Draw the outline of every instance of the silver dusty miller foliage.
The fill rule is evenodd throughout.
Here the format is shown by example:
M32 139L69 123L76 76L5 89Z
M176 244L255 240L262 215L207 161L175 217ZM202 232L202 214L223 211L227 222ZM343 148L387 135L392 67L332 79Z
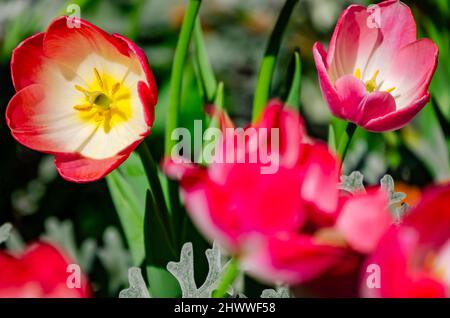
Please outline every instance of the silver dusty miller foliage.
M194 276L194 270L193 247L191 242L183 244L179 262L169 262L166 269L175 276L179 283L182 290L182 298L210 298L214 290L217 288L220 281L221 275L228 263L224 265L222 263L222 258L220 249L217 243L214 242L212 249L207 249L205 252L209 266L209 271L205 280L201 287L197 288Z
M119 298L150 298L150 295L141 272L141 269L136 267L131 267L128 271L129 288L122 290L119 294Z
M274 289L264 289L260 297L263 298L290 298L290 292L288 287L281 286Z
M1 226L0 227L0 244L6 242L8 239L10 235L12 229L12 225L10 223L6 223Z

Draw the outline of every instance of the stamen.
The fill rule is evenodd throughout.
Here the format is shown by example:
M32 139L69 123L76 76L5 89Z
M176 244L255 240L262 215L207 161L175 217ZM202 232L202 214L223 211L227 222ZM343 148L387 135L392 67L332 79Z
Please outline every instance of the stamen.
M100 75L97 69L98 68L94 68L94 73L97 81L99 85L103 90L104 86L104 85Z
M375 91L377 89L377 85L376 80L378 76L379 72L379 70L376 70L374 74L371 79L366 82L366 90L371 93Z
M94 106L87 104L83 104L85 105L77 105L73 107L75 110L82 111L90 111L93 107Z
M84 88L78 85L75 85L74 88L79 91L85 94L86 96L88 93L88 91L84 89Z
M111 94L114 95L120 88L121 84L117 82L117 83L114 84L111 90Z
M386 92L389 93L393 92L396 88L397 87L393 87L388 89L387 88Z
M358 67L358 69L356 69L355 73L355 77L360 80L362 80L361 75L361 71Z
M123 93L119 95L114 97L115 102L116 101L120 101L123 100L128 99L130 98L130 94L128 93Z
M94 83L86 88L79 85L74 85L76 90L84 94L84 98L80 104L73 106L74 111L86 112L89 117L83 116L83 118L95 123L98 127L102 126L106 134L110 132L113 124L112 119L117 117L126 121L130 117L120 109L122 107L118 104L121 100L130 99L130 93L125 90L121 90L123 83L111 80L107 76L102 77L97 68L92 68L95 76Z
M103 126L105 133L109 133L111 129L111 111L108 111L104 116L104 124Z
M379 74L379 70L376 70L372 78L371 77L371 81L376 81L377 78Z

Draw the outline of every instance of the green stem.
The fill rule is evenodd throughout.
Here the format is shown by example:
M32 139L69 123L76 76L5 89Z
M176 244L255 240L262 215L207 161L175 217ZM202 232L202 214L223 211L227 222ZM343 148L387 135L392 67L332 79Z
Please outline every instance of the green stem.
M166 228L171 237L173 243L175 239L175 234L173 228L169 219L170 213L166 203L161 183L158 174L158 167L154 160L152 155L148 146L144 140L141 144L137 149L142 161L146 173L150 188L150 191L158 208L161 213L162 218Z
M296 4L297 4L298 0L286 0L286 1L281 11L273 31L270 37L266 51L260 69L254 99L252 121L257 120L262 112L269 98L272 79L278 54L280 49L282 38L288 24L289 19Z
M213 294L213 298L224 298L226 295L229 288L233 283L237 277L239 273L239 268L238 263L236 259L232 258L223 273L222 276L221 280L217 289Z
M354 124L349 122L343 133L341 135L337 148L337 152L340 158L341 158L341 162L343 163L350 144L352 138L357 128L358 127Z
M171 76L170 91L170 98L168 114L166 126L165 139L165 156L170 155L171 150L176 143L171 137L172 132L178 127L178 117L180 105L182 86L183 73L190 42L198 12L201 4L201 0L190 0L187 7L176 49L174 59Z
M198 75L204 92L204 96L205 102L209 103L213 102L216 92L218 85L217 81L215 77L214 72L207 54L204 42L203 35L201 27L200 19L198 17L195 24L194 33L194 60L197 67Z

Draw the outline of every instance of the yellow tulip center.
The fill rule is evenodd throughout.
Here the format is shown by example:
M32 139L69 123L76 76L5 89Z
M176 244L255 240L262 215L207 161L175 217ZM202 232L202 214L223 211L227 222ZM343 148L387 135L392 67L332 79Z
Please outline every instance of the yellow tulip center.
M129 120L131 116L131 100L130 91L122 82L107 74L101 76L97 69L93 68L94 80L84 88L75 84L75 89L81 93L80 103L73 107L79 114L81 120L99 127L103 127L105 134L109 132L113 126Z
M376 70L372 77L368 80L364 82L366 89L367 92L371 93L375 91L378 91L380 87L380 84L377 84L377 78L379 74L379 70ZM362 78L361 71L358 67L355 72L355 77L362 81ZM386 90L385 91L385 92L390 93L396 89L396 87L393 87Z

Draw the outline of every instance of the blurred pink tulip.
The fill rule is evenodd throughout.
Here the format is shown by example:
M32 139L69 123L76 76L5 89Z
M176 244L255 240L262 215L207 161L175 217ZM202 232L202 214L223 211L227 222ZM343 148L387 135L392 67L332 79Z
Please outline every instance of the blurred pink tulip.
M296 112L284 108L280 102L272 101L267 107L260 121L253 127L279 128L279 168L274 174L261 174L262 163L212 163L207 168L187 163L177 163L168 158L163 164L164 173L180 181L183 199L193 221L209 240L216 240L236 257L246 271L263 281L293 284L310 280L326 272L342 273L354 270L360 260L359 254L372 251L384 231L392 223L387 208L387 195L383 192L373 192L352 196L340 195L338 188L340 169L339 162L323 143L307 141L301 119ZM237 151L246 154L256 149L245 147ZM218 144L219 149L225 148L227 135ZM258 148L264 146L260 139Z
M362 295L366 297L398 297L402 298L409 297L450 297L450 184L425 191L420 202L405 218L400 226L393 226L384 236L381 240L378 247L371 257L367 262L367 266L374 264L380 268L380 281L377 288L371 288L367 283L370 273L364 273L362 284Z
M78 276L71 277L72 272L70 266L78 266L74 261L69 258L66 253L59 248L44 242L38 242L29 245L21 255L14 255L8 252L0 251L0 298L85 298L92 297L92 291L86 276L80 271ZM79 279L79 284L68 285L70 283L77 283L72 280Z

